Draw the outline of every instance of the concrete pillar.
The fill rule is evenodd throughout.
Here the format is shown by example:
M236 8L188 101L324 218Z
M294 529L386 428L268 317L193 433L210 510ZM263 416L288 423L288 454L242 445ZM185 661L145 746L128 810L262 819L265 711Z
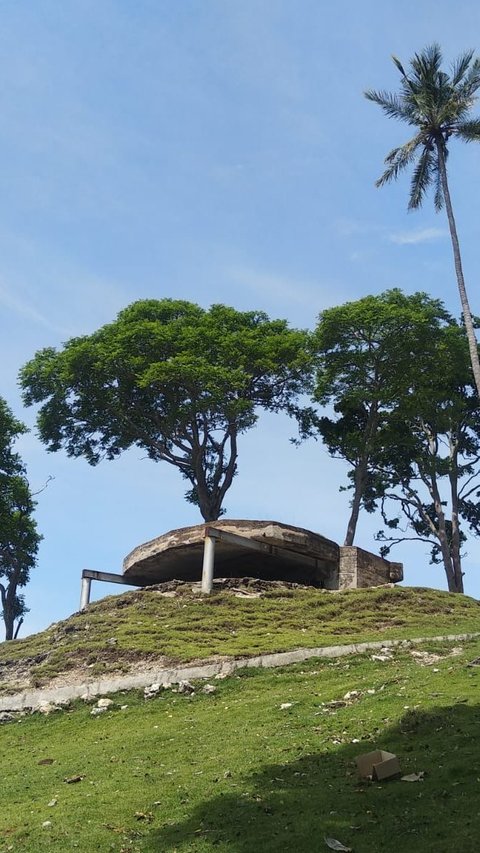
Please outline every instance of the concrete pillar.
M201 589L202 593L209 594L212 590L214 570L215 546L215 538L206 535L204 541L204 551L202 573L202 580Z
M86 608L90 601L91 579L89 578L82 577L81 586L80 611Z

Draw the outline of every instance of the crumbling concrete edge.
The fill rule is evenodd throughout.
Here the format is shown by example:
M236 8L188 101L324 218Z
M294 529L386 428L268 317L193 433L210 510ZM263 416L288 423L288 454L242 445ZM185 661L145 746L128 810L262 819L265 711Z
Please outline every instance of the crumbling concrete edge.
M277 653L271 653L253 657L234 658L202 664L172 668L161 668L142 673L102 679L81 684L45 689L26 690L15 694L0 697L0 711L18 711L37 708L43 703L49 702L53 704L66 702L81 698L91 699L97 696L135 689L141 689L156 682L165 686L198 679L211 679L217 676L227 676L242 668L261 668L280 667L314 658L335 658L389 648L404 647L430 642L463 642L480 637L480 632L472 633L366 642L324 647L300 649Z

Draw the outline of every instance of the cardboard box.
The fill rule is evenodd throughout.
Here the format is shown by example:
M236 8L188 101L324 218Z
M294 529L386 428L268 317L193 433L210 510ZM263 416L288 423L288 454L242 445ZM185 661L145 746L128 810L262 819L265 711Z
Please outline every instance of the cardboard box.
M378 781L392 778L401 774L401 768L397 756L389 752L380 749L360 755L356 759L357 768L361 777L370 777Z

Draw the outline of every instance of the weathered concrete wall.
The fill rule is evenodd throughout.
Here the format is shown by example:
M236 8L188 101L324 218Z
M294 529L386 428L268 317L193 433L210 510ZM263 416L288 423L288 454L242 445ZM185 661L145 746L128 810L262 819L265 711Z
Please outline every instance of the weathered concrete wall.
M397 582L403 580L403 564L386 560L379 556L355 546L340 546L340 552L338 582L338 589L371 587L391 582Z

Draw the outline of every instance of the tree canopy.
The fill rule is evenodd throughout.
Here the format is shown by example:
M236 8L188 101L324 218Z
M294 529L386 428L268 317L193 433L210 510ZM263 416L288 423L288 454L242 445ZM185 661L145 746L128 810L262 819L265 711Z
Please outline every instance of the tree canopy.
M27 430L25 426L15 418L4 400L0 397L0 598L6 641L14 638L23 620L23 615L27 610L24 597L18 590L28 583L31 569L35 566L40 539L33 515L35 506L20 456L14 450L15 439Z
M371 512L380 504L386 529L379 534L384 555L395 542L413 538L432 543L432 559L443 563L450 591L463 591L460 550L468 529L476 534L480 528L480 511L476 508L480 490L477 474L480 457L480 405L472 381L465 330L447 312L441 302L421 293L406 295L396 289L323 311L312 339L318 364L313 400L334 410L325 415L313 407L303 412L300 423L303 436L320 435L332 456L343 458L349 464L349 486L353 491L352 508L344 543L352 544L361 507Z
M390 422L401 401L409 394L416 373L430 370L426 363L425 342L435 336L440 328L452 320L441 304L423 293L405 295L398 288L322 311L311 341L317 366L313 399L323 407L333 407L333 414L321 415L316 407L303 410L300 417L301 436L320 435L331 455L345 459L350 467L348 488L353 490L352 507L345 537L345 545L353 544L360 510L362 506L372 512L383 489L377 462L384 452Z
M94 466L103 458L112 459L133 445L144 449L152 460L164 461L178 468L190 485L186 498L198 506L204 520L215 520L222 514L224 497L237 471L238 436L255 425L260 408L272 411L289 410L296 396L309 386L309 362L305 332L291 329L285 320L270 320L263 312L241 312L223 305L214 305L208 310L187 301L167 299L138 301L120 312L116 320L90 335L70 339L59 352L51 347L40 351L22 369L20 378L26 404L41 403L37 421L40 438L51 452L64 448L69 456L84 457Z

